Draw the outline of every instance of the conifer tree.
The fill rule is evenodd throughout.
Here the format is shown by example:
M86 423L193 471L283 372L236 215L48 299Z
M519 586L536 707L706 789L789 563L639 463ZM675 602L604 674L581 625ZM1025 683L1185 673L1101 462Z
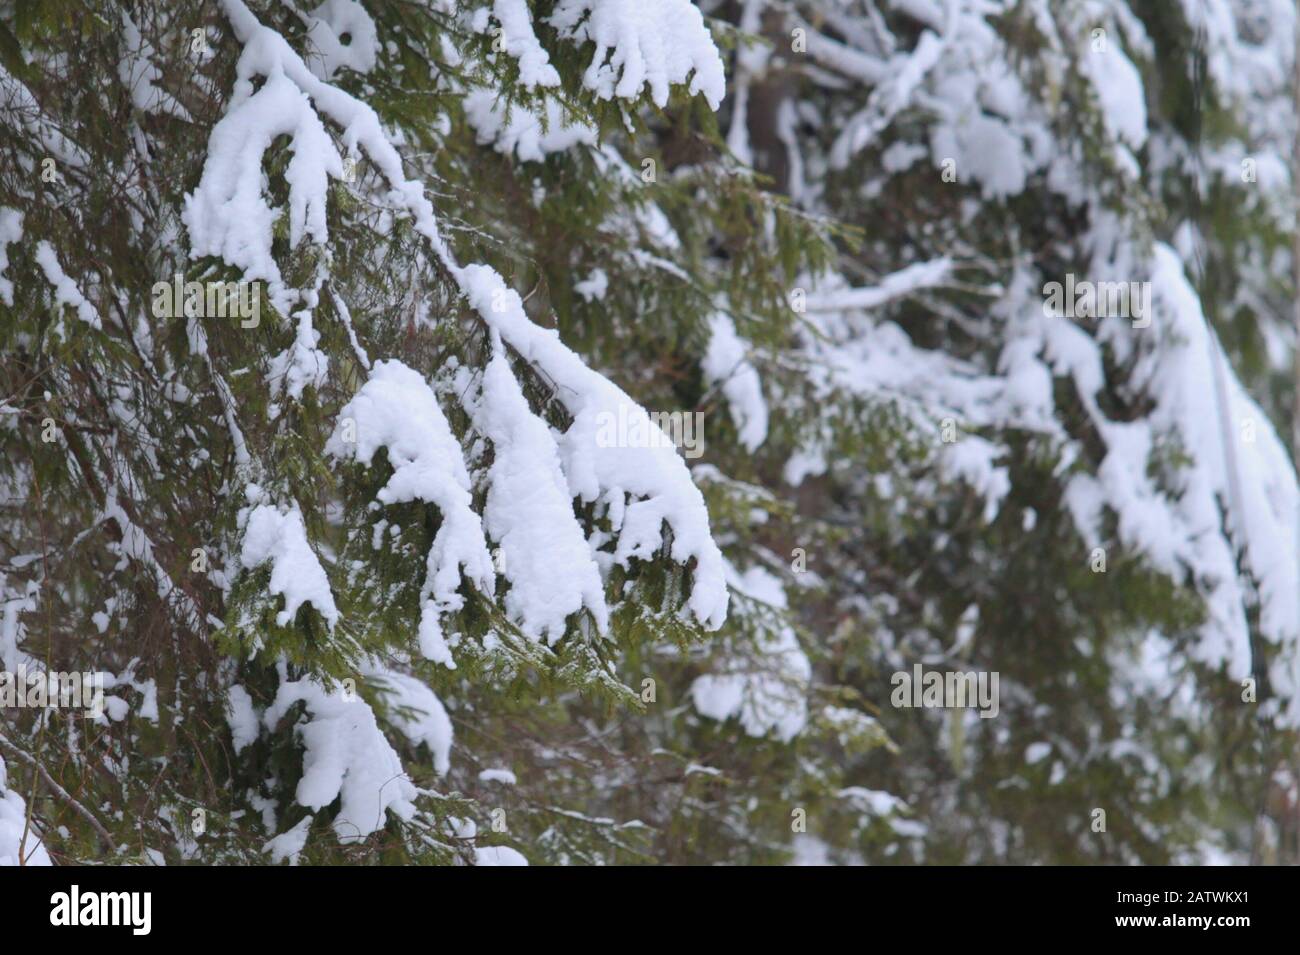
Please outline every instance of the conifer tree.
M0 1L0 671L93 674L104 690L92 712L6 705L0 713L0 862L416 863L1146 862L1293 859L1300 627L1300 492L1284 436L1293 406L1288 145L1295 135L1292 2L1228 3L869 0L325 0L318 7L262 0ZM917 667L998 675L996 698L986 709L910 707L895 678Z

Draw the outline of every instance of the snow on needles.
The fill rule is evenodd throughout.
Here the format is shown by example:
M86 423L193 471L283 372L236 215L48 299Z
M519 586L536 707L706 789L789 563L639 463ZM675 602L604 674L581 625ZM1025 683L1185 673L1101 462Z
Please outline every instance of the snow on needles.
M455 668L438 620L439 614L463 607L463 597L457 592L463 573L482 593L492 593L495 575L480 519L472 509L469 477L460 448L430 387L420 374L397 360L376 362L366 383L341 411L334 431L325 448L328 455L369 465L380 448L385 448L393 475L377 496L385 505L419 500L437 506L442 520L427 557L427 572L423 587L420 629L420 651L428 658Z
M757 371L747 358L748 344L738 336L731 318L724 313L718 312L713 315L710 322L711 335L707 351L701 365L705 378L720 387L729 404L731 416L736 426L741 444L752 452L760 446L767 437L769 412L762 390L761 381Z
M1252 656L1245 608L1250 604L1233 549L1241 549L1242 568L1258 586L1261 633L1289 649L1271 673L1274 683L1290 696L1300 684L1294 645L1300 638L1300 557L1294 549L1300 515L1300 490L1287 454L1266 416L1231 371L1174 249L1157 243L1151 265L1159 345L1144 355L1140 372L1157 404L1145 420L1112 423L1098 407L1094 395L1099 373L1090 363L1076 362L1072 368L1086 406L1108 448L1096 478L1081 474L1072 481L1067 498L1083 531L1095 538L1103 503L1117 511L1120 536L1168 573L1185 566L1204 588L1210 615L1195 654L1212 665L1225 661L1236 678L1250 675ZM1179 493L1171 497L1158 491L1147 471L1151 453L1163 435L1175 437L1195 461L1195 466L1178 472ZM1059 329L1051 346L1059 354L1069 354ZM1292 695L1292 717L1300 720L1300 706Z
M508 109L494 90L478 89L466 94L463 104L467 121L475 129L479 145L491 145L503 155L516 154L521 161L530 162L542 161L550 154L564 151L578 144L595 145L598 131L584 123L567 121L560 104L553 98L546 98L540 113L520 103L511 103Z
M492 328L527 361L537 366L556 386L557 396L574 418L559 445L570 494L586 502L600 501L618 537L614 560L625 567L632 558L648 560L664 545L663 524L672 529L671 558L682 565L695 560L693 589L687 605L707 629L717 629L725 621L728 598L721 553L711 535L706 504L685 463L666 436L646 447L606 447L596 438L605 421L629 421L628 433L651 434L657 428L644 409L613 383L589 367L560 341L557 331L536 326L525 314L520 296L490 267L474 264L461 269L461 284L471 303Z
M263 156L278 136L289 135L293 154L284 174L289 186L290 246L295 248L306 234L318 243L326 240L326 195L328 176L343 178L342 159L303 90L287 77L279 65L263 70L260 54L270 42L248 45L238 62L239 79L229 110L212 131L207 161L197 190L187 198L182 218L191 238L191 257L216 256L243 270L247 279L265 279L273 303L281 311L288 311L293 296L284 288L279 269L272 255L272 227L279 214L271 208L263 194ZM253 94L251 77L256 72L267 76L262 88Z
M288 626L303 603L310 603L323 617L331 629L337 624L339 616L327 577L307 539L303 518L296 506L283 510L269 504L259 504L248 513L244 531L240 560L243 568L252 569L268 561L272 564L269 588L272 594L284 596L285 606L277 615L277 625Z
M0 301L8 306L13 307L13 283L3 276L8 264L8 246L19 241L22 235L23 216L18 210L0 206Z
M151 61L156 52L150 44L143 39L137 26L125 11L121 11L122 35L124 46L124 54L118 69L120 79L129 88L134 107L144 113L163 113L172 115L188 122L192 119L187 110L168 93L157 85L162 76L161 70Z
M602 634L607 629L608 617L600 573L573 510L556 443L548 426L532 413L498 341L494 355L484 372L480 396L470 407L476 425L492 442L494 460L488 472L488 494L484 514L489 535L500 544L503 573L511 584L505 598L507 611L528 636L545 635L552 645L565 634L567 617L585 607L592 613Z
M53 289L56 302L60 305L67 305L72 307L80 320L97 329L101 326L98 314L73 281L63 270L52 247L49 242L42 240L37 243L36 260Z
M374 26L363 9L347 0L330 0L312 13L310 35L317 48L310 67L277 32L261 25L241 0L223 0L223 7L244 49L236 66L237 80L229 109L213 131L203 174L195 192L187 197L182 218L191 238L191 257L216 256L242 269L248 279L266 279L275 307L286 312L295 296L285 288L271 252L271 227L278 216L263 196L262 157L278 135L290 136L293 155L285 174L289 186L290 244L294 248L304 236L324 243L328 177L343 178L342 161L316 110L342 126L347 150L360 144L393 187L395 200L411 211L419 227L446 255L422 187L405 179L400 158L385 135L373 109L324 80L341 64L365 71L373 64ZM561 0L550 20L562 34L578 42L593 41L598 48L583 81L600 95L634 98L648 85L656 105L666 106L670 83L688 83L691 94L702 93L716 110L726 90L722 61L699 11L686 0L644 4L628 0ZM493 7L509 51L519 59L524 85L553 86L554 70L533 34L526 10L515 0L501 0ZM337 36L345 31L354 34L351 46L339 47ZM264 76L263 87L255 91L253 80Z
M693 682L690 692L696 710L705 717L720 721L738 716L747 735L758 737L771 733L784 742L790 742L807 723L807 694L812 674L811 663L801 648L792 628L783 622L772 628L763 627L755 642L756 656L736 653L734 648L723 654L718 672L700 676ZM739 575L728 565L729 580L737 593L752 601L760 610L783 611L787 605L786 594L780 578L758 565Z
M725 620L727 594L720 553L709 532L707 508L683 461L671 447L597 448L598 418L636 416L647 430L653 426L643 409L559 341L557 333L537 327L524 313L520 298L488 265L459 266L441 235L433 208L419 183L405 179L400 156L384 133L373 109L315 76L278 33L261 25L241 0L222 0L224 8L244 48L237 66L238 81L230 110L215 129L200 185L185 205L193 255L218 254L253 278L267 278L279 306L298 296L284 289L270 251L273 214L262 195L262 156L274 135L293 134L295 155L286 174L290 185L291 245L304 235L323 242L327 176L341 176L341 161L314 109L343 126L347 149L359 144L392 187L388 198L404 208L482 318L508 344L557 383L560 398L576 419L561 441L561 457L570 494L587 502L599 499L620 534L615 559L625 565L632 558L650 559L662 546L665 521L672 531L671 557L679 563L695 562L690 609L710 629ZM463 601L456 592L462 565L474 585L489 593L494 577L478 518L470 508L468 479L460 452L431 391L418 374L397 362L378 363L369 382L339 418L357 420L357 443L351 449L337 429L326 450L368 463L379 446L387 446L397 470L380 500L426 500L440 507L444 522L429 556L420 627L420 647L426 656L450 665L451 658L438 621L438 613L459 608ZM568 2L556 11L572 30L604 38L619 49L614 58L658 91L660 83L684 81L689 68L679 60L684 53L697 66L691 89L721 97L721 63L697 9L679 0L633 13L630 5L603 2L594 8ZM636 36L653 49L643 57L623 48ZM252 80L260 74L267 82L254 94Z
M322 80L329 80L340 67L346 67L360 73L368 73L376 64L378 48L377 32L374 23L363 7L354 0L327 0L303 19L309 21L308 38L313 51L307 61L314 74ZM347 45L342 42L343 36L351 37Z
M699 10L687 0L561 0L548 20L561 34L579 43L590 41L597 47L584 77L584 85L604 99L614 98L636 99L645 85L650 88L652 101L661 108L667 105L670 84L685 83L690 76L690 94L702 93L715 111L726 93L723 64Z
M300 805L318 811L338 799L341 805L332 825L341 843L363 840L382 825L385 812L390 811L405 821L414 817L416 789L407 777L399 757L383 734L369 705L356 695L324 687L308 679L282 682L275 699L263 718L268 729L274 727L294 703L304 702L308 717L296 726L305 748L303 772L295 796Z
M432 754L434 769L440 776L450 769L450 754L453 738L453 729L450 718L440 700L429 687L416 678L395 671L373 660L363 670L369 682L376 686L386 699L387 721L398 729L412 743L425 745Z
M4 759L0 755L0 867L24 865L51 866L52 862L39 835L34 826L30 825L25 801L18 791L7 788L6 766Z
M531 88L537 86L554 87L560 85L560 76L549 62L549 55L541 45L534 34L531 17L526 0L495 0L492 13L501 26L500 38L506 52L518 60L521 85Z

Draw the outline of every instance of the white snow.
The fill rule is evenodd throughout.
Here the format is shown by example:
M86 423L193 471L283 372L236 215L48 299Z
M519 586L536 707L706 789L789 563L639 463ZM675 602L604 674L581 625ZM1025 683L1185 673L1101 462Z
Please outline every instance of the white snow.
M0 206L0 301L11 308L13 304L13 286L11 280L5 278L4 273L9 264L8 255L8 246L19 241L22 236L23 215L18 210Z
M913 264L884 277L875 285L868 287L815 289L807 294L806 308L811 312L873 309L916 292L941 286L951 279L953 262L946 257L935 260Z
M343 178L343 161L303 89L279 69L266 68L259 54L275 46L259 32L259 42L246 46L238 65L239 80L225 116L216 124L209 139L208 156L198 187L186 199L182 218L190 237L192 258L214 255L241 269L246 280L265 279L272 302L281 312L288 312L293 296L284 286L271 250L272 226L281 213L271 208L264 194L263 156L278 136L289 136L293 156L284 173L289 187L290 245L295 248L305 236L319 243L327 240L326 197L328 177ZM262 87L253 93L251 80L255 72L267 76ZM303 74L316 82L303 66Z
M153 62L156 52L150 44L142 38L138 28L124 9L121 15L124 55L118 67L119 77L130 92L134 107L144 113L159 113L168 114L188 122L192 121L189 112L169 93L157 85L163 74Z
M1126 322L1114 322L1112 336L1131 335L1142 356L1133 377L1149 391L1155 403L1151 413L1135 421L1111 422L1095 400L1103 382L1099 346L1068 321L1048 318L1043 325L1046 348L1058 372L1071 375L1107 450L1096 476L1077 475L1068 486L1066 500L1089 546L1097 546L1104 507L1116 512L1122 542L1146 555L1154 566L1170 575L1187 570L1206 598L1209 618L1192 653L1212 666L1225 662L1234 680L1251 674L1251 651L1246 609L1250 602L1242 571L1255 578L1260 598L1260 629L1266 638L1283 647L1271 675L1284 693L1300 685L1300 666L1295 649L1300 632L1300 558L1295 549L1300 518L1300 491L1287 453L1262 410L1247 394L1231 369L1185 275L1182 260L1171 247L1157 243L1149 265L1155 312L1148 329L1128 331ZM1176 472L1177 493L1171 496L1158 488L1148 470L1156 444L1176 439L1194 460L1191 467ZM1292 719L1300 719L1300 707L1293 702ZM1233 551L1241 549L1242 568Z
M475 848L475 866L528 866L527 859L515 849L503 846L490 846Z
M309 603L318 611L332 631L339 617L327 576L308 540L302 515L295 504L283 510L269 504L259 504L248 513L243 533L240 561L243 567L250 570L268 561L272 563L269 593L284 597L284 608L276 615L278 626L287 626L303 604Z
M738 336L731 318L724 313L718 312L711 317L711 338L701 366L705 379L711 384L719 384L728 402L732 418L737 428L741 444L751 452L757 449L767 437L768 410L757 371L747 358L748 344Z
M549 155L567 150L578 144L596 145L598 132L592 127L580 122L571 122L565 117L562 106L553 98L546 97L542 116L523 103L512 103L508 109L495 91L481 89L468 92L463 101L467 122L475 129L480 145L491 145L499 152L506 155L515 154L523 162L542 161Z
M584 75L584 85L602 98L636 99L644 87L649 87L653 102L661 108L667 105L670 85L689 82L690 94L702 93L713 109L718 109L726 89L722 60L699 10L687 0L560 0L548 20L560 34L578 43L592 42L597 48Z
M48 241L42 240L37 243L35 258L53 289L56 302L60 305L67 305L72 307L80 320L97 329L101 327L99 316L95 309L85 297L75 283L63 270L53 248Z
M940 468L946 479L964 481L985 500L984 519L988 523L994 519L1011 487L1007 469L994 463L1002 453L1001 448L976 435L965 435L959 441L945 446L940 454Z
M457 592L463 576L483 593L493 593L495 574L480 519L472 509L469 477L461 450L428 383L416 372L396 359L376 362L364 386L342 409L325 451L333 457L370 464L379 448L384 448L394 474L376 496L385 505L418 500L437 506L442 521L427 557L427 573L422 589L422 609L419 633L421 651L427 658L454 668L450 650L442 636L439 615L463 607L463 597ZM355 430L355 441L348 441L350 427Z
M314 816L308 814L293 827L268 841L263 848L263 852L270 853L272 865L287 860L291 866L296 866L305 845Z
M1030 744L1025 751L1025 762L1032 765L1039 763L1050 755L1052 749L1051 744L1041 741Z
M886 792L853 785L839 790L837 796L847 801L857 809L873 816L885 816L906 809L906 804L899 797Z
M588 303L603 300L608 288L608 276L604 269L597 268L585 279L574 284L574 291Z
M845 123L830 151L830 162L833 168L846 168L854 155L873 142L894 117L911 103L926 76L939 60L945 49L945 40L928 29L922 33L914 50L897 54L885 68L885 74L874 88L864 109Z
M1141 148L1147 139L1147 119L1144 88L1139 72L1118 44L1111 43L1102 51L1093 51L1083 57L1081 65L1096 93L1100 110L1107 129L1113 138L1135 149Z
M194 256L214 254L271 283L273 302L291 299L269 254L272 213L262 197L261 157L269 129L311 140L325 135L313 106L344 127L345 145L360 144L391 186L389 198L407 211L485 322L507 343L557 384L559 396L576 419L560 443L563 470L573 497L600 502L620 535L614 560L648 559L662 546L664 523L674 532L670 554L678 563L694 562L690 609L708 628L720 627L726 612L727 595L720 554L710 534L705 504L681 458L669 447L614 449L596 447L595 434L600 414L637 416L653 427L642 408L524 313L520 298L490 266L459 266L439 231L433 208L419 183L405 180L401 159L371 108L313 75L278 33L260 25L241 0L223 0L223 6L244 48L236 70L239 78L229 111L214 133L201 185L187 201L186 224L190 229ZM692 93L703 89L715 106L723 91L721 63L698 10L683 0L639 8L619 0L579 1L556 7L557 26L572 37L596 36L601 53L587 75L602 84L610 70L599 67L608 49L624 72L618 86L632 96L648 81L658 97L661 84L683 81L693 68ZM387 494L430 492L443 497L444 528L438 536L451 554L434 544L420 627L421 647L430 658L452 664L438 618L438 606L454 610L462 602L454 592L462 562L471 580L486 590L493 579L471 511L444 507L459 495L445 478L447 467L457 479L465 468L458 452L446 463L403 469L385 489ZM290 180L291 211L309 234L322 239L326 173L335 175L337 155L326 137L327 156L307 159ZM347 453L335 433L330 445L336 455ZM258 75L268 78L255 94L251 80ZM445 431L440 411L428 419ZM650 53L642 57L640 44L649 44Z
M494 0L492 14L499 24L501 42L506 52L518 61L520 84L528 88L540 86L553 87L560 85L560 78L554 67L549 64L549 55L538 41L533 29L531 15L526 0Z
M26 803L21 794L15 790L8 788L5 759L0 755L0 867L24 865L48 866L52 864L38 830L34 825L29 825Z
M738 716L746 733L756 738L771 733L783 742L789 742L802 730L807 721L807 691L812 675L811 664L800 647L793 629L783 623L777 627L762 629L750 653L742 655L736 647L722 657L720 672L699 676L691 686L691 697L697 711L703 716L720 721ZM763 567L754 566L740 576L730 569L731 585L738 593L778 611L784 611L787 605L786 594L779 578Z
M72 140L63 134L57 123L51 121L48 112L43 109L40 102L24 83L0 65L0 115L13 118L13 122L24 130L33 143L38 143L48 157L56 160L59 167L67 167L78 170L85 170L90 163L89 156Z
M632 558L650 560L663 544L663 524L672 529L671 558L681 565L694 560L694 582L688 605L698 620L709 629L717 629L726 617L727 593L721 554L709 531L707 507L685 464L668 439L648 447L601 447L596 437L602 421L635 420L635 425L643 435L657 428L643 409L613 383L588 367L560 341L557 332L537 327L525 314L520 297L489 267L471 264L461 271L462 286L474 308L523 359L536 365L557 388L557 395L574 419L560 441L563 469L571 495L587 502L600 500L618 536L615 560L625 567Z
M376 28L373 21L362 5L354 0L327 0L303 18L309 24L307 39L310 49L306 62L316 76L322 80L329 80L337 70L344 67L363 74L370 72L376 64L379 47ZM346 44L341 41L345 36L349 39Z
M609 612L605 602L600 573L577 520L561 466L559 450L547 424L533 414L497 340L494 355L483 372L480 394L469 406L476 427L491 440L493 460L488 472L488 491L484 517L489 536L500 545L504 574L511 585L505 596L506 610L526 635L554 644L565 632L567 618L585 607L593 616L601 633L607 630Z
M394 726L412 743L425 745L432 755L434 768L439 775L444 775L450 767L450 754L453 738L453 727L445 708L435 693L420 680L387 667L375 660L362 669L368 679L386 696L388 722Z
M362 840L383 825L386 811L408 821L414 815L416 790L406 775L399 758L379 728L368 704L354 693L347 697L338 689L328 689L308 679L282 682L273 704L265 711L264 724L272 729L295 702L305 703L308 717L297 724L296 731L304 744L303 773L295 792L298 804L317 812L339 799L339 811L332 824L340 842L345 843Z
M234 750L236 755L244 748L257 740L260 728L260 717L247 691L240 684L232 684L227 691L225 708L227 721L232 734Z
M967 178L979 183L985 199L998 199L1013 196L1024 190L1032 166L1021 136L1004 119L979 113L957 116L952 122L934 127L929 138L934 165L941 168L945 161L952 160L959 181Z
M313 327L313 315L310 309L303 309L293 315L296 323L295 339L286 351L273 357L270 363L268 378L274 387L282 390L295 400L300 400L306 387L319 390L327 380L329 357L317 347L321 334Z

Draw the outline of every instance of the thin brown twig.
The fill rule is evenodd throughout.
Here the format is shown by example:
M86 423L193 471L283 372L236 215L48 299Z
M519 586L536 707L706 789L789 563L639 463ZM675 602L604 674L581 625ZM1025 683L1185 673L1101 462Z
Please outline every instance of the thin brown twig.
M85 819L95 831L104 849L110 852L114 846L112 836L94 814L68 792L31 756L1 735L0 744L15 755L18 759L33 768L42 781L47 785L54 794Z

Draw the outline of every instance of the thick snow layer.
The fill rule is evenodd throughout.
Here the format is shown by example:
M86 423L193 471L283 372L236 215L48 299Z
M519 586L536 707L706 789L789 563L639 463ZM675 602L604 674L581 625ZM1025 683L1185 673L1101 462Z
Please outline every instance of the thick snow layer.
M1094 88L1105 125L1110 135L1133 149L1139 149L1145 144L1147 136L1147 118L1144 87L1137 69L1117 44L1108 44L1104 51L1093 51L1082 59L1082 67Z
M417 203L418 186L404 182L399 155L383 133L377 114L369 106L321 79L276 31L262 26L241 0L222 0L222 5L244 49L236 66L237 82L227 111L211 135L204 171L197 189L187 198L182 218L190 236L192 259L212 254L241 269L247 279L266 279L273 304L287 313L296 295L285 287L271 252L271 228L279 212L271 209L264 196L263 155L277 136L290 136L293 155L285 173L289 188L290 244L295 247L304 236L321 243L326 239L326 207L328 178L343 178L343 163L316 110L343 128L343 143L349 154L359 144L384 175L402 194L396 197L403 206ZM360 23L365 14L346 5L324 5L316 21L333 31L335 24ZM253 85L258 76L266 79L259 90Z
M1090 409L1109 448L1098 477L1107 503L1119 512L1121 536L1160 563L1172 560L1189 569L1208 590L1210 617L1197 655L1211 663L1226 662L1235 678L1250 675L1249 631L1243 608L1249 603L1233 550L1241 548L1243 569L1253 577L1259 590L1261 630L1268 639L1291 647L1272 676L1279 690L1290 696L1300 685L1294 648L1300 637L1300 558L1295 545L1300 536L1300 493L1293 464L1262 409L1249 397L1232 370L1172 247L1157 243L1151 268L1155 307L1152 326L1162 341L1144 357L1138 374L1158 404L1143 421L1119 423L1106 422L1090 399ZM1176 499L1156 493L1146 472L1147 459L1159 435L1177 436L1195 465L1179 472L1182 483ZM1300 717L1300 700L1292 694L1293 715ZM1221 504L1227 508L1225 533Z
M671 444L646 448L601 448L595 440L601 421L634 417L647 435L654 426L641 407L525 314L519 297L490 266L459 266L441 235L434 211L420 184L405 178L400 157L371 108L315 76L278 33L261 26L241 0L223 0L223 6L244 48L237 67L238 81L229 111L214 133L200 186L186 202L193 255L218 254L250 276L267 278L288 303L270 252L272 213L262 197L261 157L267 130L295 131L308 140L324 134L314 108L344 127L345 146L360 145L391 187L389 199L409 212L415 225L489 327L557 385L558 395L575 419L560 443L561 461L570 494L588 502L599 500L619 534L614 560L649 559L664 545L664 524L672 530L671 557L680 564L694 563L690 609L706 627L717 628L726 617L727 594L721 555L711 536L703 498ZM340 417L357 419L355 447L349 448L339 427L327 447L333 454L368 462L378 447L398 443L394 476L381 494L380 500L426 500L440 507L444 522L430 554L420 626L420 646L427 657L453 665L439 620L440 611L459 608L460 567L479 589L490 592L494 578L477 517L470 510L464 461L427 385L411 370L393 361L376 373ZM697 10L682 0L634 11L630 5L602 0L594 11L577 2L556 9L572 34L602 36L613 41L615 62L626 68L624 83L683 81L691 66L657 48L649 60L632 55L641 39L673 40L695 68L692 89L706 87L712 103L722 95L721 62ZM305 161L290 183L291 209L308 235L319 217L323 237L326 174L335 175L336 154L325 136L329 155ZM264 105L250 106L274 84L280 88ZM264 76L264 86L254 94L252 80Z
M268 841L262 851L270 854L272 865L287 860L291 866L296 866L300 855L304 849L314 816L308 815L291 828Z
M182 218L191 239L191 257L215 256L241 269L248 280L266 280L272 302L281 312L288 312L293 296L284 288L279 269L272 255L272 227L280 213L272 209L264 194L263 156L278 136L289 136L293 156L284 173L289 186L290 245L295 248L305 235L318 243L327 240L326 195L328 177L343 178L343 161L304 91L280 70L267 70L262 88L252 93L251 77L262 64L257 55L264 45L248 45L238 62L240 79L227 112L212 131L204 170L197 189L186 199Z
M504 598L507 611L529 637L543 637L552 645L564 635L568 617L585 607L593 615L602 634L609 626L600 573L574 511L572 501L560 464L560 453L548 425L532 413L499 343L483 374L480 395L470 408L476 427L491 441L493 460L488 472L488 492L484 515L489 536L500 546L502 572L511 585Z
M698 9L687 0L560 0L548 21L563 35L579 43L592 42L596 48L584 77L584 85L603 98L635 99L648 86L654 103L663 108L668 102L670 85L689 82L690 94L702 93L713 109L719 108L726 86L722 60Z
M284 510L269 504L259 504L248 513L243 534L240 561L244 569L252 569L268 561L272 564L269 590L274 595L283 596L285 605L276 618L278 626L288 626L303 603L310 603L321 615L331 629L338 623L339 615L326 574L308 541L303 518L296 505Z
M528 866L527 859L519 852L513 848L502 846L491 846L475 848L475 866Z
M534 32L527 0L494 0L492 14L499 24L499 37L505 51L518 61L520 84L528 88L540 86L553 87L560 85L560 77L549 61L549 55L538 41Z
M425 745L431 754L435 771L443 776L450 768L450 752L453 740L453 729L450 718L438 697L429 687L417 679L389 668L375 660L362 669L368 680L376 685L386 697L387 721L395 727L412 743Z
M694 560L694 584L688 603L697 620L714 630L725 620L728 599L722 557L710 533L706 505L685 464L668 438L649 447L601 447L597 437L603 422L635 419L635 430L647 435L657 428L643 409L608 379L594 371L560 341L557 331L539 328L525 315L520 297L489 266L473 265L462 268L461 281L471 304L503 340L548 377L574 420L560 442L564 472L571 495L587 502L602 501L618 538L614 560L625 566L632 558L650 560L663 544L665 522L672 531L671 558L681 564Z
M480 519L473 510L469 478L462 452L428 383L419 374L396 359L376 362L367 381L341 412L325 452L339 459L350 458L369 466L378 450L384 447L393 475L376 496L385 505L420 500L439 508L441 523L428 555L420 629L420 647L426 657L448 666L455 666L438 622L439 614L463 607L463 597L457 592L463 576L482 592L491 594L496 577Z
M325 688L309 679L282 682L276 697L263 718L267 728L274 727L294 703L304 702L308 715L295 728L304 745L303 774L296 788L297 803L316 812L339 800L339 810L332 825L341 843L361 840L383 825L386 811L408 821L415 813L416 790L406 775L399 758L379 728L370 706L355 694Z
M308 23L307 40L311 50L306 60L313 73L322 80L329 80L337 70L344 67L360 73L368 73L376 65L379 46L376 28L373 21L362 5L354 0L327 0L304 18ZM341 41L345 35L349 39L346 44Z

